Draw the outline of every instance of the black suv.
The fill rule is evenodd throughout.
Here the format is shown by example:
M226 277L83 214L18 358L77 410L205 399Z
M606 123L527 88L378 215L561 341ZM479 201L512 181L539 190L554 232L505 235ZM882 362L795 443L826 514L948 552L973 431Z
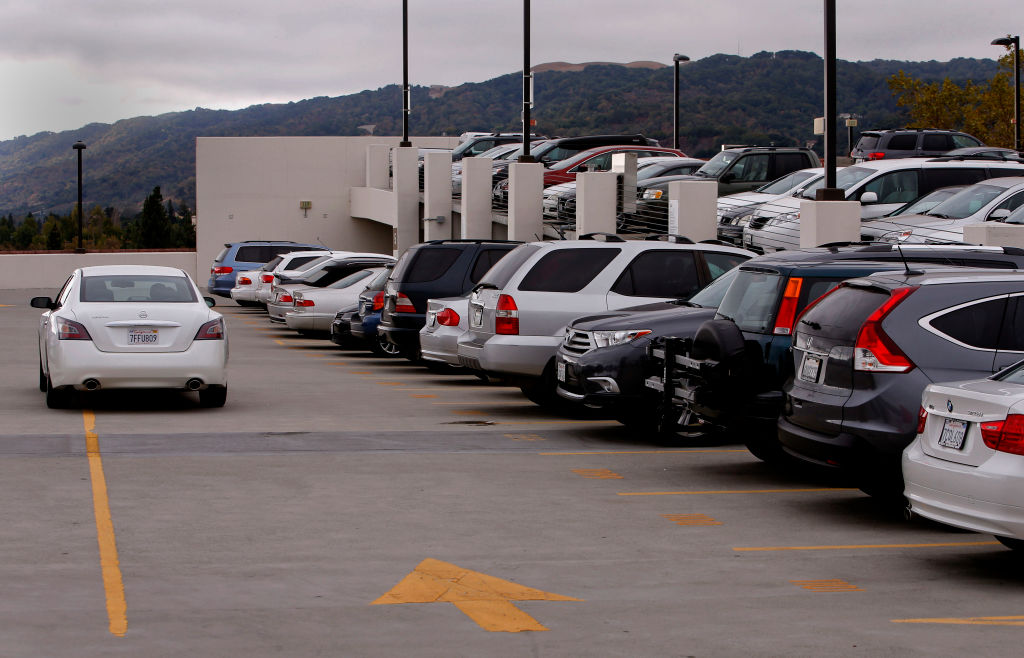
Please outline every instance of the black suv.
M819 157L810 149L802 147L750 146L740 147L734 146L724 148L696 171L690 180L716 180L718 184L718 195L721 196L753 190L794 171L822 166Z
M923 391L929 383L979 379L1024 358L1024 273L986 270L929 270L917 267L918 271L895 271L846 282L809 308L797 324L791 361L794 378L787 384L784 411L778 422L778 438L786 452L807 461L852 472L858 485L869 494L900 495L903 490L899 456L916 435Z
M905 269L908 263L928 263L949 266L1013 269L1024 266L1024 249L992 247L902 247L902 251L891 244L862 247L838 247L781 252L752 259L740 266L713 319L672 336L651 343L647 386L657 392L657 406L663 414L663 428L676 423L686 429L709 428L738 432L752 454L768 462L786 459L775 435L775 425L783 407L783 384L792 374L791 342L795 324L804 307L843 281L881 271Z
M951 130L929 129L896 129L892 130L871 130L862 132L858 141L852 150L850 156L856 163L873 160L912 157L940 156L954 149L982 146L982 142L969 134Z
M387 282L378 332L398 348L403 356L413 360L420 359L419 331L426 323L427 299L457 296L468 293L492 266L521 243L514 241L490 240L436 240L412 246L401 255Z

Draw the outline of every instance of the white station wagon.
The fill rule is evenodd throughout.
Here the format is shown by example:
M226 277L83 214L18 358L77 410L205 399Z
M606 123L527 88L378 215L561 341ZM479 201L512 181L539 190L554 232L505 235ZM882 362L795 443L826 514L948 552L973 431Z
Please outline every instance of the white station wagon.
M39 387L45 393L48 408L63 408L69 405L72 390L93 391L102 388L159 388L197 391L202 406L221 407L226 402L228 349L226 327L222 316L211 309L214 300L203 297L193 280L183 270L167 267L126 265L84 267L73 271L54 300L46 296L31 299L32 307L48 309L41 316L39 327Z

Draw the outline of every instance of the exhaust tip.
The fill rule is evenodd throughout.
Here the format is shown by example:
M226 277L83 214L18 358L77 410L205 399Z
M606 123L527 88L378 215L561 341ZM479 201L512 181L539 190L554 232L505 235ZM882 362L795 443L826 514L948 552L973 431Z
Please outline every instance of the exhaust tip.
M98 390L101 386L100 382L97 379L92 378L86 379L83 383L84 388L89 391L93 391Z
M203 381L198 378L192 378L187 381L186 384L187 389L191 391L196 391L200 389L203 385Z

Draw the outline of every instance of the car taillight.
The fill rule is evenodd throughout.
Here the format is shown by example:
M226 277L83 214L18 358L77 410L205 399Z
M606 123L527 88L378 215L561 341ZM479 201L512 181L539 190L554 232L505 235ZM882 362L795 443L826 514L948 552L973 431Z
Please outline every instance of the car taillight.
M792 333L797 311L797 305L802 285L802 278L796 277L791 277L787 283L779 308L773 334L778 335L789 335Z
M394 311L397 313L416 313L416 308L408 297L408 296L403 293L397 293L395 307Z
M924 431L927 418L927 411L922 405L919 410L918 417L918 421L916 431L917 434L922 434Z
M385 293L382 291L376 294L373 298L372 303L372 311L379 311L383 308L384 304L385 297Z
M894 289L887 300L869 316L860 329L856 341L854 353L854 369L858 371L875 372L896 372L903 373L912 370L915 366L881 327L882 322L891 311L918 287L913 286Z
M884 159L886 154L883 152L872 152L867 154L867 160L872 161L877 160Z
M262 274L261 277L261 281L264 283L269 283L273 282L274 278L274 274Z
M252 284L252 280L248 277L240 277L236 280L237 285L250 285Z
M212 268L211 273L216 275L223 274L229 274L233 272L233 268L229 266L216 266Z
M495 333L503 335L519 335L519 324L518 309L514 299L510 296L505 294L501 294L498 299L495 314Z
M58 317L56 322L59 340L82 340L91 341L91 337L85 326L77 322Z
M1018 414L1010 414L1005 420L997 421L990 421L979 423L984 443L990 448L997 451L1013 454L1024 455L1024 415Z
M292 295L286 293L281 295L277 300L281 303L293 303L294 301Z
M299 299L294 301L294 305L298 307L315 307L315 302L311 299Z
M444 326L458 326L461 319L457 312L450 308L445 308L444 310L437 314L436 319L438 324Z
M207 322L202 325L195 336L194 340L224 340L224 329L223 320L219 318Z

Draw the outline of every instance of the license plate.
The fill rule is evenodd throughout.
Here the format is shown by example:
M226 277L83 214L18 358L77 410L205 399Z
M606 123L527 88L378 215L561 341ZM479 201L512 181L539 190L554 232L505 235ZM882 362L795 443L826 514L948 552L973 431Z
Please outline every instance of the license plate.
M472 310L472 317L471 321L473 325L478 327L482 325L482 307L474 307Z
M158 329L144 329L134 328L129 330L128 339L128 344L158 344Z
M559 361L556 364L556 379L560 382L566 382L566 363Z
M805 355L800 374L800 379L813 383L817 382L820 371L822 360L820 357Z
M938 445L944 447L959 450L963 448L968 422L950 418L946 418L938 441Z

